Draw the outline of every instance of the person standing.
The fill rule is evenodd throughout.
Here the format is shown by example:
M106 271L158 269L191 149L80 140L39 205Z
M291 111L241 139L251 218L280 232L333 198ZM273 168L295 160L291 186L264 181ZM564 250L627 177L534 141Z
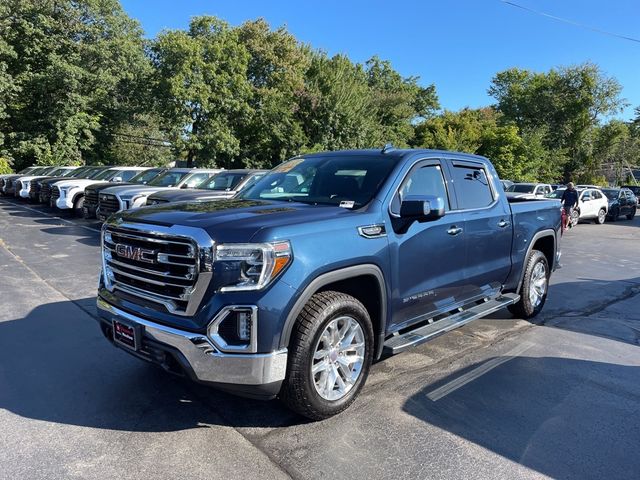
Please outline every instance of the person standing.
M563 226L565 231L568 227L573 209L578 205L578 193L575 187L573 182L569 182L566 189L563 194L561 200L565 213L564 225Z

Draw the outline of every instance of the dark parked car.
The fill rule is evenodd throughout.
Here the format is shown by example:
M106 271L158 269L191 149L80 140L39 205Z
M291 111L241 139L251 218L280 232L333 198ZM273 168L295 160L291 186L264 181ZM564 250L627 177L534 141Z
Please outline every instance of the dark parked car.
M635 198L640 199L640 185L624 185L619 188L626 188L632 191L632 193L637 197Z
M609 204L607 219L611 221L616 221L620 215L625 215L630 221L634 218L637 206L637 198L631 190L627 188L607 188L601 190L607 197Z
M147 205L153 205L172 202L183 201L204 201L216 199L230 198L237 194L239 191L249 187L259 180L268 171L264 170L256 170L243 169L239 170L226 170L198 185L196 189L165 190L161 190L150 195L147 200Z
M113 182L102 182L98 183L95 183L85 188L85 198L83 208L83 215L85 219L90 219L97 218L99 202L99 195L102 190L115 186ZM168 170L167 168L152 168L142 171L127 181L119 183L119 185L145 185L158 176Z

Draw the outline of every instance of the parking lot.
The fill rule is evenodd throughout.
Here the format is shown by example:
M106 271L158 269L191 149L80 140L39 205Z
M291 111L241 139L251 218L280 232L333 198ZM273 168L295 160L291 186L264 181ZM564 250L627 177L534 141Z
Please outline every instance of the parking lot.
M513 318L505 311L472 323L408 352L376 363L360 397L346 412L316 424L295 416L276 401L264 403L227 395L172 376L107 344L96 326L94 305L99 268L99 225L86 221L57 216L40 206L0 198L0 478L311 478L577 478L638 478L640 458L634 453L640 444L640 259L640 217L603 225L581 224L564 235L562 266L553 276L548 302L535 324Z

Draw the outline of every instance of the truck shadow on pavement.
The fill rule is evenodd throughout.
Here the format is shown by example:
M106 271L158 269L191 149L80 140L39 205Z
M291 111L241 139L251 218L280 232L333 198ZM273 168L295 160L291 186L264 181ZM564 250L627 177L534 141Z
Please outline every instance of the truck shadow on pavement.
M23 417L52 422L114 430L153 432L163 432L205 427L209 425L227 425L240 420L243 426L278 426L304 422L277 402L263 402L239 398L191 383L135 358L109 344L100 333L97 322L69 301L46 304L36 307L26 317L0 322L0 407ZM86 305L92 299L82 299Z
M499 359L500 364L489 372L479 373L495 359L473 365L419 391L404 403L403 410L423 422L435 426L552 478L570 479L607 478L636 478L640 468L640 457L636 454L640 439L640 420L637 414L640 400L640 367L568 358L519 356Z

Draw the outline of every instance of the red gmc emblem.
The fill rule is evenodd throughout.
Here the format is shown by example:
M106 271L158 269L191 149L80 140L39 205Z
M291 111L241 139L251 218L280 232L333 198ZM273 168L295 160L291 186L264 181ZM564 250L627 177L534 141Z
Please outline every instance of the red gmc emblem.
M116 254L120 257L136 261L144 262L149 263L156 263L156 251L134 246L118 243L115 247Z

